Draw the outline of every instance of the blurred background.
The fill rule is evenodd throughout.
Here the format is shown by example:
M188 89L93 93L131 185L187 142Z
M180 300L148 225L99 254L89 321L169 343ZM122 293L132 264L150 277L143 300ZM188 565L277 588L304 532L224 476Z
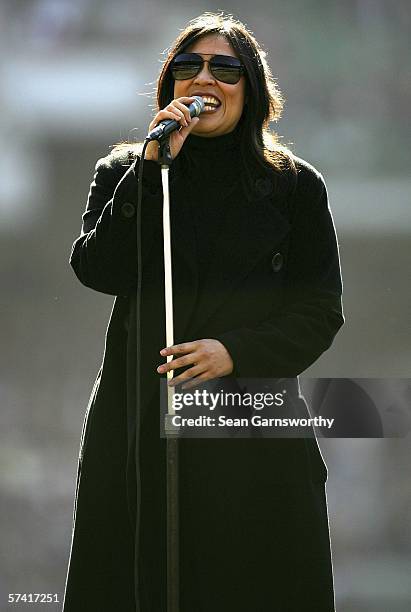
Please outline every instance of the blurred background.
M411 371L410 316L411 227L409 113L411 102L409 35L411 24L411 7L408 0L281 1L267 0L215 2L139 0L1 0L0 5L0 136L3 153L0 169L1 295L1 335L0 378L1 412L0 477L1 511L0 609L26 609L26 604L7 606L8 593L56 593L62 599L69 550L78 448L85 407L102 358L105 330L114 298L81 287L67 263L72 243L77 236L96 160L109 152L109 145L122 139L144 137L152 112L152 94L164 51L187 21L206 10L226 10L246 23L267 51L269 62L287 101L283 119L275 127L295 153L318 167L325 176L338 233L345 290L346 323L331 349L307 372L307 376L406 379ZM338 612L405 612L411 610L411 486L410 482L411 448L409 436L401 439L321 439L320 445L329 469L328 494ZM404 398L388 399L393 410L410 408L410 388L405 381ZM59 610L60 605L48 603L30 609Z

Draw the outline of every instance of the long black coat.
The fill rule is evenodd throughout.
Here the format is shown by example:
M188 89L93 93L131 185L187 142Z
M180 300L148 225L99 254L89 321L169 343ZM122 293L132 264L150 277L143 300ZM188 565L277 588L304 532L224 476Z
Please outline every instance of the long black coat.
M107 334L104 359L93 389L85 419L80 451L73 539L63 611L165 611L165 441L159 437L158 380L159 351L164 345L164 315L160 170L155 162L145 162L143 185L143 237L142 362L139 367L143 393L136 433L135 375L136 371L135 329L137 161L117 152L99 160L89 195L81 236L75 241L70 261L80 281L89 288L116 296ZM343 321L341 306L341 283L337 243L322 175L298 157L296 181L286 172L282 180L256 174L254 195L246 199L238 186L236 214L227 216L206 275L200 271L187 181L176 159L171 174L175 342L216 337L227 347L234 361L233 377L295 377L327 350ZM334 608L325 487L327 472L315 439L268 439L190 440L180 440L181 612L303 611L331 612Z

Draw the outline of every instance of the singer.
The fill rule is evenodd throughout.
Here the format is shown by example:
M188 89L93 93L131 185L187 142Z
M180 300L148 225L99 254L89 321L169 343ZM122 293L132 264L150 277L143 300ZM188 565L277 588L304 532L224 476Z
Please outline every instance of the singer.
M103 362L92 391L83 427L77 477L73 536L65 594L64 612L166 612L166 501L165 440L159 437L159 383L173 367L175 385L200 388L220 378L236 389L238 379L263 379L291 378L295 401L305 405L299 393L297 376L329 348L343 321L338 247L323 177L314 167L281 145L268 123L279 118L284 104L259 43L244 25L225 14L205 13L189 23L175 40L162 67L157 86L157 111L147 131L172 118L179 124L170 137L171 158L170 181L175 345L165 347L162 229L162 192L157 142L147 146L142 183L141 233L142 237L141 363L136 364L136 209L141 143L121 143L98 162L82 220L81 235L74 241L70 262L80 282L91 289L116 296L107 333ZM335 603L325 488L327 470L315 438L263 439L180 439L180 612L333 612ZM187 110L195 95L204 99L205 110L196 118ZM142 404L135 406L136 366L141 376ZM166 365L167 354L175 358Z

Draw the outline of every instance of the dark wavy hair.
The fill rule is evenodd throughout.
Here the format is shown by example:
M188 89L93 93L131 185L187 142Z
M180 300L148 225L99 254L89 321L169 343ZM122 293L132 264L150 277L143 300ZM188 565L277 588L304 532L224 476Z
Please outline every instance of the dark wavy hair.
M270 129L269 124L279 119L283 109L284 99L274 80L266 59L266 55L253 35L244 24L237 20L231 14L205 12L187 24L169 49L157 81L157 110L164 108L174 99L174 80L171 73L170 64L175 56L203 37L212 34L221 35L229 42L244 65L246 84L244 109L238 125L241 155L246 175L246 182L252 181L252 167L265 171L281 172L286 169L295 169L292 155L288 148L280 144L278 134Z

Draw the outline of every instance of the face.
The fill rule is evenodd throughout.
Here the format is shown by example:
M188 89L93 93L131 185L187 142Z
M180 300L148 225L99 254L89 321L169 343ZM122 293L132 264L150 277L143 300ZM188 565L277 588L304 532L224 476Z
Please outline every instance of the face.
M208 63L204 62L201 70L195 77L185 80L174 80L174 98L197 95L204 97L212 97L217 106L209 106L200 116L200 120L191 133L206 137L213 137L222 135L233 131L242 115L245 93L245 78L243 74L237 84L226 84L216 79L210 72ZM207 35L194 43L184 50L185 53L196 53L200 55L204 55L204 59L209 60L212 55L228 55L238 57L231 45L224 37L217 35Z

